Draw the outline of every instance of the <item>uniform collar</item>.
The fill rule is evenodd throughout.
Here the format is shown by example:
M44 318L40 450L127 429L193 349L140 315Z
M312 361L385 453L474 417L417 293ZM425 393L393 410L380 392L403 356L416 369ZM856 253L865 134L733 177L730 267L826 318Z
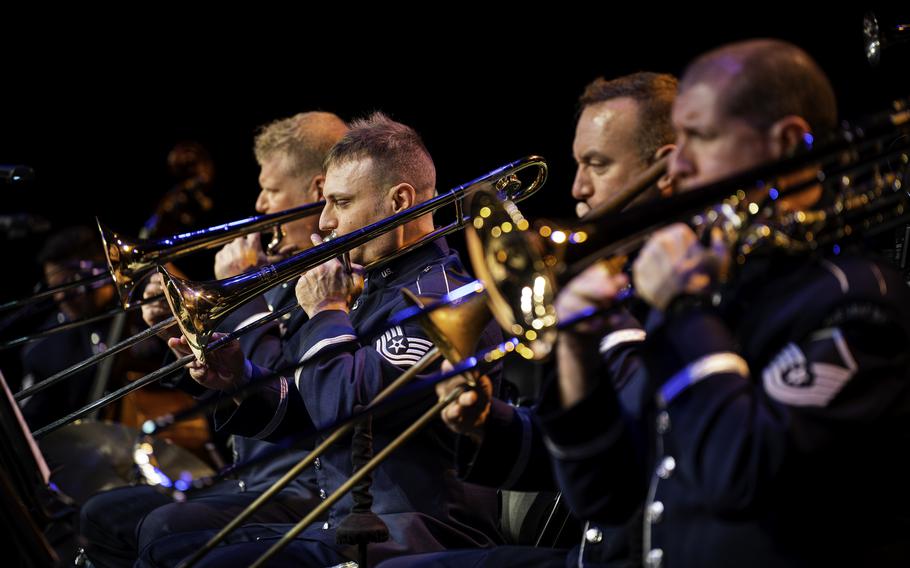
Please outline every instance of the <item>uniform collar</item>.
M410 273L416 270L420 270L445 258L451 253L444 236L432 241L400 257L376 266L365 274L365 280L377 283L392 280L401 275Z

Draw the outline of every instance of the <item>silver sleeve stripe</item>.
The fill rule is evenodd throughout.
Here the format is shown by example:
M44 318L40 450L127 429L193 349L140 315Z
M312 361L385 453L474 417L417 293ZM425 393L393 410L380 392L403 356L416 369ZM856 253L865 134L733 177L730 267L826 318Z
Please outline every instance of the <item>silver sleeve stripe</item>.
M532 429L529 418L525 412L519 412L516 408L515 412L519 415L522 430L521 443L518 456L507 477L503 484L503 488L507 489L513 486L526 468L530 457Z
M820 262L838 281L842 293L845 294L849 291L849 281L845 272L839 267L830 261L825 259Z
M657 396L659 405L665 406L684 390L708 377L713 375L730 373L739 375L745 378L749 378L749 370L748 365L744 359L736 353L728 352L722 352L706 355L696 360L670 378L661 388Z
M357 339L356 335L350 334L344 334L337 336L320 340L304 353L299 362L301 365L315 356L321 350L332 345L349 341L356 341ZM295 372L295 383L299 389L300 375L302 370L299 366Z
M272 312L260 312L262 313L257 313L243 320L240 324L235 327L234 331L238 330L270 314Z
M263 430L253 436L256 439L263 439L271 435L282 421L286 413L287 407L288 384L286 378L280 375L279 380L280 390L279 388L280 397L277 410L271 421L267 424Z
M601 341L599 351L603 354L621 344L636 342L643 342L646 338L646 332L641 329L630 328L612 332L605 336Z
M880 269L877 264L872 264L870 267L877 281L879 288L880 293L883 297L887 295L887 284L885 279Z

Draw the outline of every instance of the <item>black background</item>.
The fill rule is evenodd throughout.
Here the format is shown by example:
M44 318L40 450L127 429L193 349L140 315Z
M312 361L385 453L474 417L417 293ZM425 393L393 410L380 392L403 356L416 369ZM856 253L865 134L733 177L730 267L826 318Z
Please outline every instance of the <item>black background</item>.
M528 216L571 217L574 205L568 193L575 173L571 153L577 97L589 80L645 69L679 74L692 56L728 41L759 36L784 38L803 46L831 76L844 119L884 108L890 100L910 94L910 59L906 48L884 53L882 65L873 69L865 60L861 30L863 8L793 12L792 8L733 6L709 12L641 6L634 14L615 14L608 6L515 12L513 18L454 10L454 5L438 5L395 18L353 8L342 19L310 14L261 13L227 27L214 14L187 21L182 15L98 15L116 23L90 26L86 14L56 15L52 26L36 15L3 41L6 67L0 83L0 163L26 163L36 170L39 181L25 192L6 188L1 212L26 211L48 216L56 227L92 222L95 215L126 234L135 234L159 196L170 184L164 158L175 141L194 138L209 147L216 161L218 197L231 219L251 214L257 190L257 168L250 149L256 126L306 110L327 109L349 119L379 109L419 130L437 163L439 188L448 188L526 154L542 154L551 164L548 186L521 207ZM38 279L31 257L44 236L3 243L3 256L10 271L3 280L3 298L17 295ZM149 24L147 31L136 31L138 23Z

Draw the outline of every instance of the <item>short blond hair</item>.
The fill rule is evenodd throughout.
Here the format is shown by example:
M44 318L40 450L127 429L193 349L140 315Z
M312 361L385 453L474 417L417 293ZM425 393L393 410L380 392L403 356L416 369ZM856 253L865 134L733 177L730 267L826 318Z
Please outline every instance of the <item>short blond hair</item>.
M276 156L284 157L288 174L297 177L321 171L323 162L332 146L349 130L344 121L333 113L312 111L298 114L291 117L274 121L260 128L254 140L254 152L257 162L261 165L265 161Z

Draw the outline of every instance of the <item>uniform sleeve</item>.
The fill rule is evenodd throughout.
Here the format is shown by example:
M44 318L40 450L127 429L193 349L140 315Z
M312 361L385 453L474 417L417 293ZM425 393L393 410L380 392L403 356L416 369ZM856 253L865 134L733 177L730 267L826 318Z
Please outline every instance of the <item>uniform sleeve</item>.
M523 491L553 490L556 486L552 473L549 457L543 442L543 436L530 408L511 407L504 401L493 399L491 410L484 427L484 435L481 443L477 444L466 436L458 436L456 451L459 476L465 481L496 488Z
M344 311L326 311L318 314L304 325L306 329L300 334L304 338L299 349L299 367L294 375L294 384L302 397L311 420L318 426L328 425L349 415L354 407L367 404L406 369L414 365L434 346L416 323L408 322L384 331L379 336L359 338ZM426 374L438 368L438 361L421 374ZM405 307L402 300L398 307Z
M599 341L600 367L590 370L592 389L584 398L570 408L562 408L556 380L551 381L545 389L537 415L546 446L551 456L557 482L570 507L578 517L614 524L624 522L636 511L646 492L645 461L647 457L647 446L641 420L650 397L641 351L646 337L645 332L634 318L626 313L617 322L614 318L612 329Z
M672 455L680 479L685 479L695 499L718 512L738 512L759 505L791 463L819 463L849 449L843 444L876 423L884 424L896 401L906 393L907 337L886 305L888 299L867 295L872 301L850 299L832 304L823 318L770 355L761 368L751 368L739 352L729 329L715 314L697 307L671 319L650 345L649 371L659 388L657 399L669 421L662 439L667 453ZM680 369L669 373L666 361L675 361Z

